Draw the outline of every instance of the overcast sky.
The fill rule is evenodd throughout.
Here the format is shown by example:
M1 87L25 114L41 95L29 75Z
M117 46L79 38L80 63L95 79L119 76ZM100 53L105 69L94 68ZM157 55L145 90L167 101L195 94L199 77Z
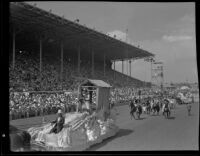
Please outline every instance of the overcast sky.
M154 3L124 2L28 2L31 4L37 3L37 7L47 10L51 9L52 13L63 16L67 19L72 20L79 19L81 24L85 24L91 28L95 27L95 29L111 35L115 35L124 41L126 37L126 29L128 29L128 42L134 45L140 45L140 47L156 55L156 61L164 61L164 78L165 82L182 82L187 80L190 82L198 82L197 72L196 53L195 23L195 4L191 2L179 3ZM142 80L149 81L151 76L150 67L150 63L147 63L142 60L132 62L132 76ZM121 61L115 64L117 70L121 71ZM126 64L124 68L125 73L127 71Z

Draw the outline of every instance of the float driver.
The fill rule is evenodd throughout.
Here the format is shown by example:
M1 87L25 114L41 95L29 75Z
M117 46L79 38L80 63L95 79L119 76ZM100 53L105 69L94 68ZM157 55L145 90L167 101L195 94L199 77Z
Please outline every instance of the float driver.
M51 123L51 124L55 124L53 128L51 129L50 133L59 133L62 129L65 122L65 118L63 117L61 109L59 109L57 115L58 115L56 120L52 122Z

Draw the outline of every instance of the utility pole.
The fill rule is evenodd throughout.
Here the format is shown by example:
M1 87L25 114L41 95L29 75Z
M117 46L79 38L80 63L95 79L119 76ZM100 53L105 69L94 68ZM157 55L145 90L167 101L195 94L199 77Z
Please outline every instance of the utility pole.
M154 58L152 57L144 59L144 61L152 63L151 64L151 89L152 87L153 81L152 83L153 79L152 81L153 78L153 74L152 76L153 73L153 69L152 66L153 62L155 62Z
M127 83L128 81L128 59L126 63L127 65L127 77L126 75L127 79ZM127 42L128 28L127 30L126 28L126 44ZM127 60L128 58L128 50L126 48Z

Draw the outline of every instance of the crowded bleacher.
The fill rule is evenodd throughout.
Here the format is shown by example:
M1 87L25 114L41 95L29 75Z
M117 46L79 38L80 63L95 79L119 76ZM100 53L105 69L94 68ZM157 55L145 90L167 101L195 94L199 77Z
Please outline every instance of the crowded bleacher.
M91 68L89 63L82 62L80 72L77 76L77 68L69 61L65 60L64 62L63 81L61 81L60 76L60 65L58 64L59 60L54 57L54 61L47 59L43 58L43 67L42 72L40 75L39 66L39 61L36 56L29 54L31 53L19 51L16 57L16 65L14 71L12 68L10 63L9 71L10 99L10 119L15 119L26 118L36 116L42 116L44 115L55 114L60 107L64 112L71 112L76 110L76 106L78 101L78 96L75 92L78 88L79 84L85 80L85 78L91 78ZM159 91L154 90L150 88L146 88L142 87L142 83L138 80L133 78L128 77L128 82L126 76L109 68L106 68L106 75L104 76L103 70L100 64L97 64L95 68L95 74L93 78L101 79L111 84L113 87L110 94L110 101L114 103L123 103L129 100L134 96L134 97L138 96L138 90L142 91L140 97L144 99L148 97L151 97L159 94ZM166 91L167 96L174 96L178 92L167 90ZM114 79L114 71L117 78Z
M42 73L40 74L39 64L39 60L36 55L32 55L32 54L26 51L18 51L15 64L15 69L13 70L11 62L10 61L9 72L10 98L10 113L11 119L16 119L44 115L56 113L59 108L63 109L66 112L75 111L77 95L71 94L77 89L79 84L83 82L84 78L91 78L91 68L89 63L82 62L80 72L77 76L77 68L71 64L69 60L64 60L63 82L60 79L60 67L58 63L59 61L55 56L53 60L44 58L43 61ZM139 80L129 78L127 83L125 75L123 77L117 72L115 73L117 78L115 80L113 76L115 71L111 70L113 69L106 68L106 74L104 77L103 70L100 64L97 64L95 68L95 73L94 78L101 79L111 84L114 88L111 93L111 97L112 101L125 101L130 97L130 93L128 88L120 89L122 85L126 86L131 84L138 84ZM65 90L72 93L66 94Z
M36 116L45 115L54 113L56 109L61 108L66 112L70 111L74 111L74 106L77 102L77 95L73 95L75 91L77 91L79 85L86 79L100 79L110 84L113 88L110 98L113 101L123 101L130 97L130 93L125 92L127 91L120 92L126 86L133 87L140 87L143 83L143 82L116 71L111 68L112 65L111 60L115 60L116 58L125 58L126 56L122 56L120 48L128 45L121 41L111 38L108 41L108 36L90 29L84 27L73 22L70 24L65 24L71 21L59 18L51 13L49 17L47 17L45 11L40 10L39 15L42 18L38 21L35 17L38 16L38 8L22 3L11 3L11 19L12 27L10 31L10 38L12 38L9 54L9 75L10 109L10 113L11 119L15 119ZM87 43L91 43L96 40L106 47L102 52L108 53L105 60L102 54L98 54L102 48L100 44L92 45L96 52L94 54L94 65L93 67L91 56L91 45ZM130 53L129 58L154 56L150 53L141 49L140 53ZM83 33L90 34L88 40L79 36L80 42L77 46L77 34L74 33L78 30ZM24 21L30 21L35 24L28 25L24 25L18 17L22 17ZM115 42L119 45L119 48L113 47L111 51L109 47ZM129 45L130 51L135 51L139 49L136 47ZM19 8L29 13L26 13L18 15ZM81 53L80 59L78 56L77 48L79 45ZM18 27L23 27L19 32ZM92 74L92 69L94 69L94 74ZM66 91L71 93L66 95ZM71 34L71 37L65 34ZM49 22L45 22L47 18ZM61 55L61 51L63 51L63 55ZM79 60L80 62L80 66L78 66ZM63 97L63 101L59 99ZM64 43L62 48L61 43ZM42 30L40 26L44 27ZM50 30L52 31L46 31L46 29ZM97 34L99 35L93 35L93 33ZM60 67L62 63L63 68ZM72 100L65 100L70 98ZM103 37L99 37L100 34Z

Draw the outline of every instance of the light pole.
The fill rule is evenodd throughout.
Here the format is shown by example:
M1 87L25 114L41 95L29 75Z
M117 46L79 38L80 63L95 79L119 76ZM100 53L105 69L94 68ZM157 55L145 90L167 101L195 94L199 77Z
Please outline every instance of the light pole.
M149 58L145 58L144 61L149 62L151 63L151 89L152 87L152 82L153 84L152 79L153 75L152 74L153 72L152 63L155 62L155 59L152 57L147 57Z

